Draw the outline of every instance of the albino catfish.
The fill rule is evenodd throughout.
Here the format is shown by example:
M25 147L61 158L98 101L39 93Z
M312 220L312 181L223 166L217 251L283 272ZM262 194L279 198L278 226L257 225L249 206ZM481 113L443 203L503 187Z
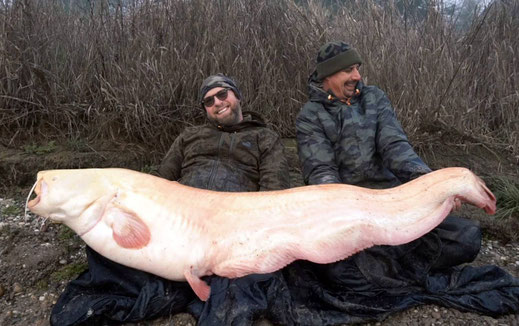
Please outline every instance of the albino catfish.
M416 239L433 229L462 201L467 202L483 209L489 214L495 214L496 199L481 179L466 168L446 168L428 174L398 187L384 190L375 190L340 184L308 186L279 191L247 193L226 193L198 189L132 170L109 169L52 170L39 172L33 189L38 196L28 202L29 209L36 214L65 224L76 232L94 250L115 262L177 281L186 280L201 300L207 300L211 289L200 277L214 274L224 277L235 278L255 273L269 273L280 269L297 259L308 260L317 263L331 263L345 258L374 245L400 245Z

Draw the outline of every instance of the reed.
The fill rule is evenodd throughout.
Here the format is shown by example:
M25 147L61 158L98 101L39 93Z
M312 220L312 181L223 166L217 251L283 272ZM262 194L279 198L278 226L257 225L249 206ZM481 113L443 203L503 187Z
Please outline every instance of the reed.
M222 0L216 1L194 0L140 1L110 2L106 0L79 2L83 5L65 7L59 0L21 0L0 4L0 137L3 144L23 143L32 138L60 139L81 137L90 141L135 142L165 151L177 134L187 126L205 121L197 99L198 88L204 78L211 74L221 72L236 78L244 95L243 107L263 114L277 131L286 137L294 136L294 120L306 98L307 79L313 68L318 48L328 40L345 40L358 48L365 61L362 72L367 84L376 84L387 92L410 138L419 146L430 140L429 134L446 130L469 136L453 140L485 143L515 156L519 155L519 38L519 3L515 1L496 1L473 21L468 31L461 33L440 14L442 3L429 6L425 19L417 23L393 6L380 7L374 0L340 2L331 6L315 0L302 1L286 0Z

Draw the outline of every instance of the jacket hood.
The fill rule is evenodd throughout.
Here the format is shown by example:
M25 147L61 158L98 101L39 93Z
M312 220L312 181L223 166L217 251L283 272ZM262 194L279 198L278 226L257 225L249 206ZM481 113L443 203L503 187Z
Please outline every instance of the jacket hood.
M317 80L317 71L316 70L309 76L308 83L308 89L309 101L316 102L326 104L331 104L331 103L339 101L331 91L328 92L323 89L322 80ZM359 92L351 98L351 102L355 102L358 97L362 92L364 85L362 81L359 81L356 87Z

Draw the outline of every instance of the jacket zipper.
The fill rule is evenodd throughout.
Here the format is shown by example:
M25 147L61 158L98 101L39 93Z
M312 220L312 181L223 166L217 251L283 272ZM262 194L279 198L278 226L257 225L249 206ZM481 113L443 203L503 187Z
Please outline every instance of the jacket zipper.
M207 185L207 189L215 189L211 186L213 186L215 180L217 167L219 166L220 160L221 147L222 147L224 140L224 133L221 133L220 136L218 144L218 151L217 149L218 156L216 162L214 162L214 163L211 170L210 177Z
M229 135L231 136L231 140L229 150L229 160L231 156L231 153L233 153L235 145L236 132L233 132Z

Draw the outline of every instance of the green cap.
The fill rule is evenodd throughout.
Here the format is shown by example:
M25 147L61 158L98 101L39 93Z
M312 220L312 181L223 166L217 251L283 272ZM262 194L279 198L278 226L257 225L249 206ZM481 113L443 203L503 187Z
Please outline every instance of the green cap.
M321 80L339 71L347 68L355 64L362 64L362 60L356 50L346 43L342 42L328 42L320 48L316 61L317 63L316 69L317 73L317 79Z

